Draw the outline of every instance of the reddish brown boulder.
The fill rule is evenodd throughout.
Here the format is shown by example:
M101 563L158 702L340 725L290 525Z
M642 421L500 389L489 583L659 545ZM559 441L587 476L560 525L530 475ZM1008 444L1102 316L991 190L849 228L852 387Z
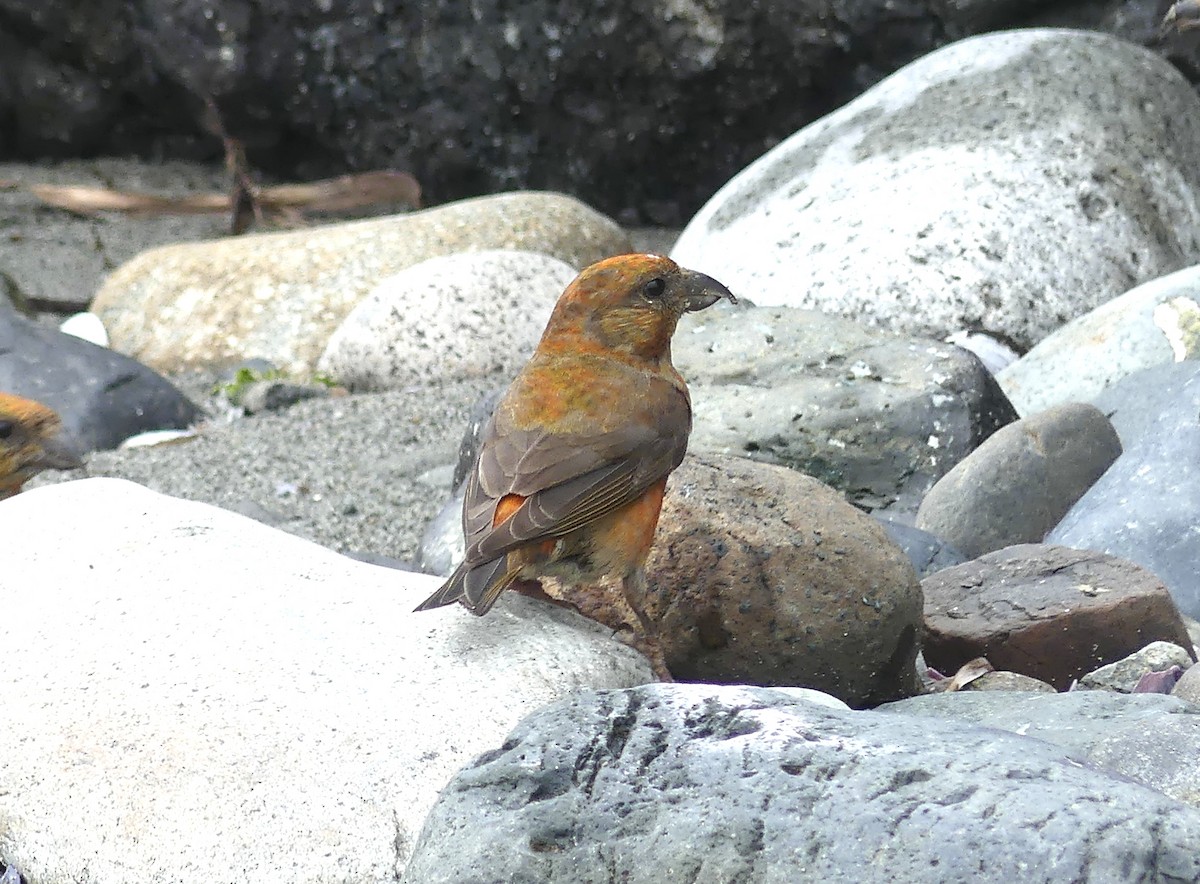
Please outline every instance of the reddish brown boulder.
M853 706L867 706L918 692L915 664L922 606L920 587L909 560L874 521L823 484L792 470L733 457L690 455L671 478L656 541L648 563L648 595L642 606L658 626L666 661L676 680L812 687L833 694Z
M923 649L928 664L943 672L953 672L966 661L984 655L998 669L1019 672L1065 690L1073 681L1101 666L1121 659L1159 639L1191 648L1185 627L1165 586L1153 573L1135 564L1103 553L1037 544L1011 546L934 574L923 580L926 636Z

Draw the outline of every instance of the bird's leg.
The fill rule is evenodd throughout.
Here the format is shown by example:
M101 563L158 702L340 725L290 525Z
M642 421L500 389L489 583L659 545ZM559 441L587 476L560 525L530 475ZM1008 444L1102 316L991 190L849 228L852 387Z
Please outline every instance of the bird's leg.
M621 639L647 657L656 678L663 682L675 681L666 664L657 626L651 622L642 609L641 604L646 595L646 580L644 572L640 567L621 579L621 592L629 608L636 617L641 628L640 635L636 633Z
M518 578L510 585L510 589L527 597L541 600L557 606L577 609L570 601L550 595L539 580L523 578Z

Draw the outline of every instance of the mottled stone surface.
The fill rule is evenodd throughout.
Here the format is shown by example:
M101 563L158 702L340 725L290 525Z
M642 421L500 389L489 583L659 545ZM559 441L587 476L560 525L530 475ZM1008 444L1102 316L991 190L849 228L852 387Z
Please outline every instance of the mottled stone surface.
M1048 29L999 32L964 40L925 56L772 149L729 181L690 222L671 253L679 261L715 276L761 305L803 306L939 338L962 329L989 332L1028 348L1069 320L1146 281L1200 261L1200 99L1176 69L1149 51L1103 34Z
M1196 808L1200 803L1200 708L1161 694L1121 694L1105 691L1078 691L1052 694L986 692L927 695L887 705L878 710L916 716L964 721L1012 732L1056 745L1088 764L1128 778ZM1147 880L1174 880L1167 876L1149 876Z
M1143 678L1150 673L1161 673L1175 667L1187 670L1195 661L1193 651L1176 643L1164 641L1155 641L1121 659L1090 672L1080 679L1080 686L1085 688L1109 690L1124 693L1133 693Z
M561 260L531 252L491 250L448 255L422 262L382 281L343 321L333 333L318 363L318 370L354 390L399 389L431 380L494 377L498 383L509 380L528 361L562 292L578 272Z
M920 337L892 334L843 318L795 308L713 309L682 319L673 344L674 362L690 385L695 415L690 450L736 454L792 467L835 487L864 509L889 511L902 520L911 520L921 499L933 483L992 434L1018 416L990 374L974 356L956 346ZM757 298L755 288L733 288L736 295Z
M817 882L1039 881L1191 881L1200 877L1200 812L1145 786L1087 766L1056 745L987 727L933 718L826 709L774 689L657 684L628 691L580 694L525 719L506 740L459 773L442 793L420 836L405 880L414 884L475 881L550 881L574 884L681 884L699 881ZM933 699L988 698L1003 703L1019 695L1054 701L1053 695L973 694Z
M1103 303L1051 333L1016 362L999 372L996 378L1022 415L1029 415L1058 404L1073 401L1091 401L1125 377L1148 368L1168 364L1191 353L1193 359L1197 354L1196 329L1189 329L1189 316L1200 310L1200 267L1189 267L1145 283Z

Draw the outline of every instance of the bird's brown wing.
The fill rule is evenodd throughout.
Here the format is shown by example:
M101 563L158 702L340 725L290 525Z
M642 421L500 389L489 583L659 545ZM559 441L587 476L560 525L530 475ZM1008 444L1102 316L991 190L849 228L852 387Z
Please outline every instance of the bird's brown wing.
M464 503L464 527L467 539L466 561L474 566L499 557L514 548L540 539L560 537L635 500L644 490L667 475L683 458L690 429L690 407L685 393L672 386L652 415L640 414L605 433L578 434L543 431L532 434L508 426L500 413L486 436ZM497 525L491 524L497 501L511 494L525 499L509 518Z

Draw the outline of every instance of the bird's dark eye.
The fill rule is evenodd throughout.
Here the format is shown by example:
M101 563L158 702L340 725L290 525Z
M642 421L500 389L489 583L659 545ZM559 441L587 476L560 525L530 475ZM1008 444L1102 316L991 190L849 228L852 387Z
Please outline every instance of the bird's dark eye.
M15 427L13 422L8 420L0 420L0 439L8 439L12 434Z
M665 281L661 278L653 278L646 283L643 290L644 296L651 300L658 300L663 294L666 287Z

